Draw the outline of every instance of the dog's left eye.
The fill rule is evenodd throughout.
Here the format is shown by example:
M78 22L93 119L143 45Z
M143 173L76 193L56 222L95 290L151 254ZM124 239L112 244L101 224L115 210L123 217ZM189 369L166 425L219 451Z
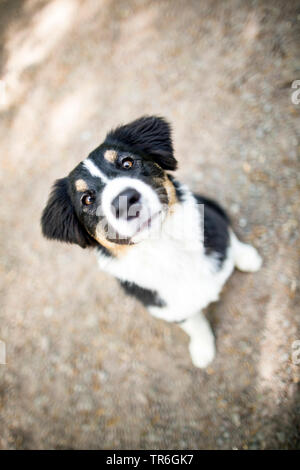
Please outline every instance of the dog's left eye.
M95 201L95 197L93 195L89 194L85 194L81 199L82 204L86 206L93 204Z
M128 157L127 157L123 159L121 163L122 168L128 170L133 166L134 162L132 158Z

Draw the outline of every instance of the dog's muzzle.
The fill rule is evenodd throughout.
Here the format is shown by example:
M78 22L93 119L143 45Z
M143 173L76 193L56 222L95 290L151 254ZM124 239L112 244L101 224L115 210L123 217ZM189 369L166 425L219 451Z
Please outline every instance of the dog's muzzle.
M153 188L144 182L136 178L120 177L109 181L103 191L101 209L108 223L116 232L119 237L130 238L150 227L153 216L155 216L161 211L162 207L158 196Z

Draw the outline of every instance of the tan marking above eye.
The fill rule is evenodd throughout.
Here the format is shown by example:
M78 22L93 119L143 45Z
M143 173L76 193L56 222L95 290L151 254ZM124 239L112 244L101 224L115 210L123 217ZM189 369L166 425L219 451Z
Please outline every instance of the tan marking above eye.
M114 163L117 157L117 152L114 150L106 150L104 154L104 158L111 163Z
M82 192L86 191L88 190L88 186L86 182L82 179L78 179L77 181L76 179L75 186L77 191Z

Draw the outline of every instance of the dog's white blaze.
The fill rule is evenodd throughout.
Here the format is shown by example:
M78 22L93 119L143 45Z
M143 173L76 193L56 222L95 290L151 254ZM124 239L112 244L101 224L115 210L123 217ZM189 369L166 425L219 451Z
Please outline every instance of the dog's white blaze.
M109 180L109 178L97 167L93 161L87 158L84 162L84 167L89 171L92 176L100 178L102 180L107 183Z

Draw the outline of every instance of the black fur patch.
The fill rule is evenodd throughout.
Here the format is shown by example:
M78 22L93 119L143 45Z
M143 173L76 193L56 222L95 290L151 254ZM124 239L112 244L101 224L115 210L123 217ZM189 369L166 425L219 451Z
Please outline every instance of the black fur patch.
M194 194L194 195L196 198L198 203L208 206L224 218L227 223L227 224L231 224L230 219L228 215L224 209L215 201L211 199L201 195Z
M229 229L230 221L225 211L214 201L208 198L195 194L194 195L198 204L204 204L204 246L207 254L217 253L221 266L226 256L226 254L229 242Z
M77 244L83 248L90 247L100 247L102 251L108 254L107 250L103 247L92 237L89 234L81 224L74 210L73 204L69 195L68 178L63 178L56 181L54 185L46 206L42 214L41 222L42 232L45 237L49 239L54 239L68 243Z
M120 284L126 293L136 298L141 302L142 302L145 307L153 306L162 307L165 305L164 301L160 299L155 291L148 290L141 287L134 283L126 281L120 281L119 279Z
M144 116L126 125L121 126L108 133L104 144L116 148L134 153L139 154L145 158L150 158L166 170L175 170L177 166L177 162L173 154L173 149L170 124L161 117L151 116Z

